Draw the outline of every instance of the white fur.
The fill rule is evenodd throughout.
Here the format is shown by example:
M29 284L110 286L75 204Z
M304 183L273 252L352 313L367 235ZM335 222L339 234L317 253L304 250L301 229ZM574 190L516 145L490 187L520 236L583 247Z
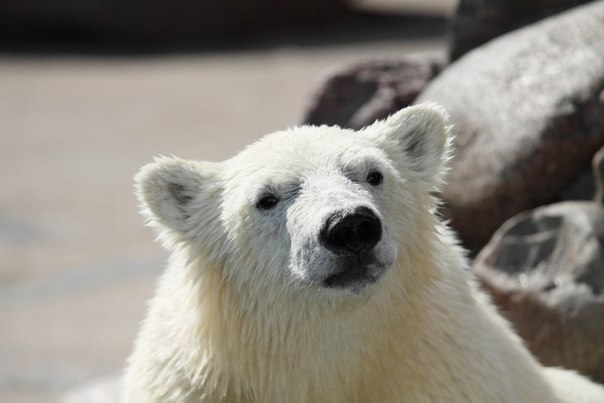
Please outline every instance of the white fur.
M437 203L432 194L441 186L451 143L447 116L441 108L429 104L408 108L359 132L332 127L301 127L269 135L223 163L203 163L163 158L143 168L135 180L145 216L173 257L161 278L125 373L123 402L247 402L251 403L344 402L604 402L604 389L571 372L541 368L475 284L455 238L434 213ZM381 276L377 283L342 289L324 288L321 281L333 273L339 258L325 250L317 240L320 229L330 213L351 211L359 205L375 211L383 226L383 236L375 248L377 263L367 269ZM279 203L270 210L258 209L257 202L268 193L279 197ZM375 187L365 181L369 171L381 171L384 182Z

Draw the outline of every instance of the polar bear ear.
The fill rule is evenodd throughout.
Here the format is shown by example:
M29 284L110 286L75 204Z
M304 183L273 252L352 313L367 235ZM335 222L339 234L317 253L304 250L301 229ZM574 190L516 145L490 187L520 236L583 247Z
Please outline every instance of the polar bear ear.
M426 103L405 108L387 118L367 128L366 130L377 130L377 135L389 141L393 141L402 152L409 167L417 173L430 176L435 174L442 173L450 156L452 139L450 134L451 128L447 112L439 105L432 103Z
M216 179L218 171L217 164L191 161L174 158L162 157L143 167L135 177L136 193L142 207L141 211L151 226L155 227L160 230L167 229L178 235L185 235L196 227L200 218L197 214L210 213L202 210L206 206L219 185Z

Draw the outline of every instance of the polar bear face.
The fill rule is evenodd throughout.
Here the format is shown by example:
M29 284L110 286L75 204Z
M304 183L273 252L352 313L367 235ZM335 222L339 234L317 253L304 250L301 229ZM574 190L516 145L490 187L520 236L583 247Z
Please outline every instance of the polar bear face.
M281 293L310 289L327 295L356 294L380 281L401 255L410 253L405 237L417 218L434 208L431 194L439 187L449 144L447 118L441 109L432 105L421 105L405 109L383 121L356 132L335 127L304 126L268 135L229 160L218 163L185 161L173 158L161 158L143 168L137 177L137 190L144 214L167 247L187 253L189 261L202 260L205 265L221 271L227 281L243 289L265 285L277 288Z
M234 209L223 217L232 238L246 237L246 246L253 256L266 256L261 270L285 271L288 283L300 286L358 290L375 281L393 264L396 247L384 223L384 180L391 177L393 169L384 152L369 141L352 132L346 132L336 128L305 127L294 131L276 133L253 145L233 160L230 165L235 179L226 184L224 204ZM274 254L271 245L274 249L283 253Z

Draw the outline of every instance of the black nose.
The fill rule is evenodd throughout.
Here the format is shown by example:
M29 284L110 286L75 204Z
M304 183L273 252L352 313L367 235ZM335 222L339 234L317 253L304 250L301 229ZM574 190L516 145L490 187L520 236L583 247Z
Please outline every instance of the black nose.
M361 207L348 214L337 213L328 218L326 224L321 232L321 241L326 248L336 253L358 253L365 250L369 250L377 244L381 238L382 231L380 220L372 210L366 207Z

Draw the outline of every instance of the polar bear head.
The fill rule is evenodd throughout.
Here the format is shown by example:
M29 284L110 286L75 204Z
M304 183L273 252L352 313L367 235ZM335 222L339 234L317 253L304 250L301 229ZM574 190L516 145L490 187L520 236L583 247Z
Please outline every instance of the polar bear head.
M436 105L424 104L408 108L359 131L323 126L304 126L270 134L253 144L231 159L219 163L190 161L173 158L160 158L143 168L136 178L137 190L143 213L166 247L184 255L196 270L218 270L229 283L245 290L263 283L286 294L305 290L327 295L357 294L374 288L401 257L412 253L419 219L434 212L435 202L432 195L440 186L448 157L450 140L446 113Z

